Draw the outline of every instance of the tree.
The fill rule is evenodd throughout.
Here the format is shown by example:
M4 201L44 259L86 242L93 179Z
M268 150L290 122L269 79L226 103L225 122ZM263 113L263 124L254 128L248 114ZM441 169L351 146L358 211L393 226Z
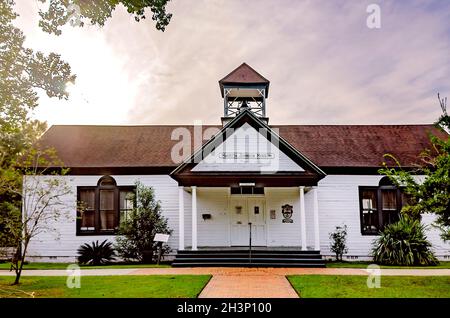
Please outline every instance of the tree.
M65 90L66 82L75 82L75 76L71 72L70 66L62 60L59 55L52 53L47 55L41 52L36 52L24 46L25 37L21 31L12 24L17 15L14 10L15 1L11 0L0 1L0 246L16 246L13 237L10 232L15 219L18 227L20 222L22 175L17 168L20 160L26 153L30 153L32 147L46 129L46 123L29 119L30 112L38 106L38 91L42 90L50 97L61 99L68 99L68 94Z
M63 176L67 173L67 169L61 168L54 168L62 166L55 154L54 150L48 149L42 151L32 148L23 160L18 162L3 175L4 184L2 186L6 192L14 194L21 199L22 204L21 208L13 204L7 212L6 218L2 222L15 246L15 255L12 260L12 266L15 270L16 276L14 284L19 283L29 244L32 238L44 232L58 233L58 229L55 222L63 217L70 218L69 210L64 209L65 205L63 197L73 192ZM23 183L22 187L17 187L14 182L19 179L23 179Z
M348 249L346 245L347 231L347 227L348 226L345 225L341 226L337 226L335 227L335 231L330 233L329 236L331 241L331 245L330 247L331 251L335 253L337 262L338 261L342 261L343 259L343 254L347 253Z
M121 220L121 223L116 241L115 249L122 258L126 260L138 260L145 263L152 262L156 255L157 244L154 240L155 233L171 234L172 230L168 226L167 219L162 214L160 203L155 200L153 188L144 186L141 182L136 182L136 194L134 200L136 204L134 208L126 220ZM166 245L163 249L164 253L170 252L170 248Z
M415 219L420 219L420 215L426 213L434 213L437 217L433 224L441 230L441 238L446 241L450 240L450 137L448 133L450 129L450 118L447 112L446 106L446 99L441 99L438 93L438 97L443 114L436 123L436 127L447 132L445 137L440 137L430 134L429 138L433 149L425 149L419 156L422 163L413 170L406 170L401 167L398 159L388 153L385 157L393 159L396 163L396 167L388 167L385 161L379 173L387 176L396 185L402 188L408 197L409 204L402 208L402 213L406 214ZM419 180L416 175L423 175L425 180Z
M68 24L81 27L88 23L92 25L103 26L112 15L112 13L119 5L123 5L129 13L133 15L136 21L139 21L146 18L146 12L151 11L152 20L156 22L156 29L164 31L171 19L172 14L166 12L166 5L171 0L142 0L138 1L134 0L98 0L94 1L78 0L38 0L44 3L50 2L47 10L40 10L39 14L41 19L39 23L40 27L46 32L58 35L62 34L61 27Z

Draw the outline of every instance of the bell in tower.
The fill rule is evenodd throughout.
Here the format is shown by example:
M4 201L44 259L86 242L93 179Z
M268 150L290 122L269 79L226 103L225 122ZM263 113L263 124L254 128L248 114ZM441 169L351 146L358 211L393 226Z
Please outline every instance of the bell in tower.
M223 124L225 124L245 109L249 110L258 117L267 123L268 119L266 116L266 99L268 95L269 86L270 82L247 64L243 63L230 73L219 81L221 93L224 100L224 117L222 117Z

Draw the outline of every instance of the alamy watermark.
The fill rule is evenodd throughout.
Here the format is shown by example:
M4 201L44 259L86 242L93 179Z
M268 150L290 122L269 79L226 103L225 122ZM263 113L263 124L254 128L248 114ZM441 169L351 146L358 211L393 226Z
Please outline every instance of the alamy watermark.
M369 4L366 9L366 12L369 13L366 20L366 26L370 29L380 29L381 27L381 9L380 5L373 3L374 4Z
M379 266L375 264L371 264L366 268L366 272L368 272L367 285L368 288L381 288L381 271L380 266Z
M67 274L66 286L71 289L76 288L81 288L81 271L80 267L76 264L70 264L67 268L66 270Z

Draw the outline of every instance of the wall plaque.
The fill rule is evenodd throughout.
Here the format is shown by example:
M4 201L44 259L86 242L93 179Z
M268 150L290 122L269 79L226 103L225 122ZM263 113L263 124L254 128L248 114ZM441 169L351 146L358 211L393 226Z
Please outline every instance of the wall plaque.
M282 206L282 214L284 218L282 221L282 223L293 223L292 217L293 211L293 206L288 204L286 204Z

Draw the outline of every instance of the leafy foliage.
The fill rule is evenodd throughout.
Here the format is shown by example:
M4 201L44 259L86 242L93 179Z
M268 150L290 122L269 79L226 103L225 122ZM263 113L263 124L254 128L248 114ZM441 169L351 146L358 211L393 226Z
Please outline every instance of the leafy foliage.
M71 67L61 59L60 55L53 53L47 55L41 52L34 52L32 49L24 47L25 37L20 29L13 25L13 21L18 15L13 11L14 0L6 0L0 2L0 95L0 124L2 128L2 133L9 130L14 130L21 127L27 117L29 111L35 108L38 104L38 99L37 90L41 89L50 97L56 97L60 99L67 99L68 95L65 89L66 82L75 82L75 75L71 74Z
M16 251L13 261L13 266L16 272L16 284L19 281L29 242L34 236L45 231L55 232L51 222L63 214L61 198L70 191L63 180L55 175L67 173L65 169L53 169L54 166L59 166L55 152L51 149L40 149L36 142L46 129L46 124L29 118L30 112L38 106L38 92L43 90L50 98L67 99L68 95L65 89L66 82L73 82L75 78L69 65L62 60L58 54L37 52L24 46L25 36L13 23L18 14L14 11L15 2L11 0L0 1L0 244L14 247ZM38 177L44 174L53 175L45 180Z
M119 255L126 260L137 260L141 262L150 262L156 257L157 243L153 240L156 233L171 234L171 231L168 226L167 219L162 214L160 203L155 200L153 188L144 186L142 183L136 182L136 190L137 194L135 199L136 205L126 221L122 219L115 247ZM163 246L163 254L169 253L170 248L166 245Z
M92 25L104 26L107 20L112 17L113 11L120 5L124 6L129 14L134 16L137 22L147 17L148 10L150 10L152 20L156 22L156 29L164 31L171 19L172 14L166 12L166 5L171 0L97 0L93 1L79 0L38 0L44 3L49 3L48 10L41 10L39 14L41 18L39 25L46 32L61 35L61 27L68 24L81 27L88 23Z
M437 217L434 225L441 229L441 236L443 240L450 240L450 137L448 134L450 127L450 118L447 113L445 100L439 98L443 114L436 123L436 126L447 132L444 137L438 137L434 135L429 135L433 150L426 149L418 156L421 160L422 164L413 171L403 169L397 159L393 156L388 154L384 157L393 159L396 163L396 167L388 167L386 161L378 172L387 176L396 185L403 188L403 190L409 197L409 204L403 207L402 212L416 219L420 219L420 215L426 213L434 213ZM422 180L416 178L416 175L424 175L426 179Z
M80 246L78 250L78 262L81 264L87 264L95 266L106 264L113 260L115 253L111 243L106 240L99 244L98 240L90 245L86 243Z
M335 253L337 262L338 261L342 261L343 255L344 254L348 252L348 249L346 245L347 233L347 227L348 226L345 225L341 226L336 226L335 231L330 233L329 236L331 243L330 247L331 251Z
M376 263L387 265L404 265L408 266L417 265L435 265L439 263L431 249L431 244L427 239L425 235L425 226L420 221L407 216L401 216L398 222L390 224L386 226L378 239L374 242L372 252L373 258Z

